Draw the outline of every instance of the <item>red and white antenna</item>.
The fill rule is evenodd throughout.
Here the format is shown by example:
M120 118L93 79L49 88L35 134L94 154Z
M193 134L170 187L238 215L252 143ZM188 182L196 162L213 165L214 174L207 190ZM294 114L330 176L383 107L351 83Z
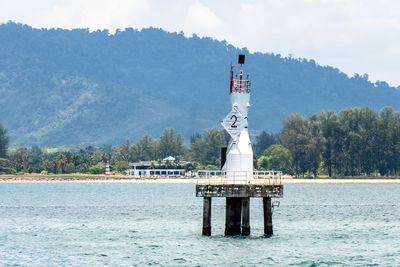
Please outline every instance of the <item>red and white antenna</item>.
M109 163L107 160L105 171L105 176L110 176L110 170Z
M239 54L238 59L238 65L231 65L230 78L230 93L250 93L251 83L249 79L249 75L248 74L246 79L243 79L243 72L244 71L240 70L239 75L239 80L237 77L237 73L234 78L234 68L241 67L245 62L245 55L243 54Z

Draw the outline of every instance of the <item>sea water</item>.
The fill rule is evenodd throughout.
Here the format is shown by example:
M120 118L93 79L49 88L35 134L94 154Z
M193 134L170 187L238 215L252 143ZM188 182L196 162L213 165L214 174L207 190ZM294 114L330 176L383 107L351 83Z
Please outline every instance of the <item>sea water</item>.
M343 266L347 265L368 266L378 265L395 266L400 264L400 185L388 184L287 184L279 208L276 204L273 213L274 235L269 238L263 236L262 199L251 199L251 236L224 237L225 199L212 198L212 237L201 237L202 224L202 198L195 198L195 184L80 183L1 183L0 188L0 266L132 266L136 265L233 266L293 265L298 266Z

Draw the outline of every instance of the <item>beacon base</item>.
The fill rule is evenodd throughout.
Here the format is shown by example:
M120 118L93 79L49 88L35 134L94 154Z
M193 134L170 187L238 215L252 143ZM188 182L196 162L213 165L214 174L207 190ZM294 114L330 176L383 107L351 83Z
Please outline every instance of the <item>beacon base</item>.
M271 198L283 198L283 184L217 184L196 184L196 197L203 197L203 235L207 236L211 236L211 209L212 197L226 197L225 236L236 235L250 235L250 201L251 197L259 197L263 198L264 235L269 236L273 235L272 214L272 203Z

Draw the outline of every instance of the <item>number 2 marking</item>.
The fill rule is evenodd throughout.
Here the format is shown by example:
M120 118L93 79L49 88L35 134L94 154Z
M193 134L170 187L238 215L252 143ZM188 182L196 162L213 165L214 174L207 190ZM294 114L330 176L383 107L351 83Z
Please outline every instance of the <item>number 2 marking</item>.
M235 125L237 121L237 116L236 115L232 115L231 118L231 119L234 118L234 122L231 124L231 128L237 128L237 126Z

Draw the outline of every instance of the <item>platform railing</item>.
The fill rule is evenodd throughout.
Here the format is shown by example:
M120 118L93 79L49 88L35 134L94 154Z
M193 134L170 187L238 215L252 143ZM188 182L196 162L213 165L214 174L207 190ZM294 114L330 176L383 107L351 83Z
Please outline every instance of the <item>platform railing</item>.
M198 172L197 184L201 184L203 185L208 184L213 185L224 184L251 184L274 185L282 185L282 171L253 171L253 173L246 171L228 171L228 174L226 171L212 170L203 170Z
M250 94L251 82L250 80L242 80L234 79L232 80L233 84L231 93L232 92L239 92L241 93L242 91Z

